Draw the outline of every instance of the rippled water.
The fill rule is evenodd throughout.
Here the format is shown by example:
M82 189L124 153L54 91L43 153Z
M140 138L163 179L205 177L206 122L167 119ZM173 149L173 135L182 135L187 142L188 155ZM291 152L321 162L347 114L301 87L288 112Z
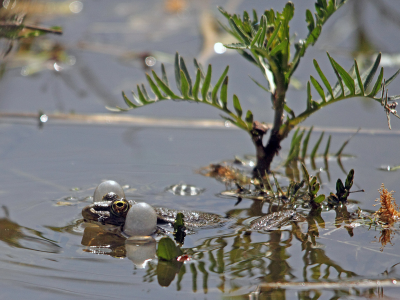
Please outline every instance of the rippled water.
M60 37L46 36L50 41L64 45L69 58L60 73L44 62L36 75L26 76L20 75L26 65L12 61L0 82L2 97L0 108L3 113L31 113L36 116L48 115L46 122L24 116L0 118L0 177L1 181L0 240L0 299L68 299L72 298L199 299L359 299L382 296L396 297L400 278L398 267L400 261L398 234L392 237L392 243L383 248L379 241L380 231L364 226L345 227L345 211L327 211L318 216L308 216L306 222L290 223L279 230L261 233L244 231L241 224L250 218L276 211L278 204L244 199L238 203L236 198L221 197L220 192L232 187L197 172L201 167L253 153L253 149L246 135L230 128L204 128L168 127L160 123L131 125L102 122L89 124L85 121L52 119L53 112L105 113L104 105L122 105L120 90L129 90L144 80L141 60L127 59L137 52L160 51L168 54L155 59L167 61L177 49L186 57L199 56L200 41L196 23L200 12L215 5L234 6L235 2L199 4L188 2L184 12L177 16L166 12L160 1L135 2L85 1L79 14L66 13L46 21L46 25L64 25L64 35ZM154 243L132 244L95 226L81 223L81 209L90 203L95 188L102 180L113 179L124 186L127 198L147 202L152 205L205 211L231 217L231 221L219 228L199 229L187 236L183 248L193 259L172 264L153 260L143 261L154 254ZM353 203L347 209L354 212L358 207L372 211L382 181L389 190L398 190L400 173L378 170L382 166L399 164L397 153L400 123L392 120L393 134L370 134L363 130L351 140L345 151L355 157L341 160L342 168L335 159L306 164L311 174L318 174L325 194L334 191L337 178L345 179L345 171L355 168L355 187L365 189L365 193L352 195ZM352 108L340 104L307 121L311 124L322 126L356 127L386 129L385 113L377 114L381 107L365 108L355 100ZM200 106L165 103L133 112L136 116L206 118L214 113ZM262 90L250 88L250 97L241 77L231 76L231 85L250 109L257 111L264 105ZM238 62L237 68L245 68L235 55L223 55L209 58L216 67ZM331 147L334 151L352 134L339 128L333 135ZM309 52L304 64L314 56L323 61L325 52L317 49ZM303 12L291 27L304 34ZM304 83L311 71L303 68L297 75ZM293 91L289 97L304 97L304 91ZM266 7L263 1L253 2L260 11ZM237 2L240 8L250 9L247 3ZM290 145L288 141L283 144L282 156ZM305 8L295 1L296 9L302 12ZM274 1L267 6L282 6L280 2ZM316 132L311 138L311 144L319 138ZM380 20L371 13L371 20ZM389 24L388 35L394 30ZM391 89L395 95L398 85ZM357 119L350 111L357 111Z

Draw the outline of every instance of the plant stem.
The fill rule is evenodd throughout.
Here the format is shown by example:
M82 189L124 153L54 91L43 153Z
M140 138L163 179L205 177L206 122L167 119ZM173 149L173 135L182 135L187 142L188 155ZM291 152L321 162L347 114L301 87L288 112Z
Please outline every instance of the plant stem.
M287 88L284 75L281 73L275 73L275 80L276 88L275 92L272 96L273 105L275 110L273 127L271 131L270 137L266 146L264 147L262 143L262 137L256 136L251 133L253 142L256 148L257 163L255 168L252 174L265 174L265 172L270 172L270 166L275 155L278 154L281 148L280 144L282 140L285 136L281 135L279 131L283 123L285 101L285 97Z

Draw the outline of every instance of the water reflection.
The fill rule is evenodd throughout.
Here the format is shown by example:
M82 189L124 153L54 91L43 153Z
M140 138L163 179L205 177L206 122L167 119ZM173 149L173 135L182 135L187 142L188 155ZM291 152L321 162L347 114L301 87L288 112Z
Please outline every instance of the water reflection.
M57 253L61 252L61 248L57 244L56 242L47 238L39 231L19 225L19 224L10 220L9 216L9 212L6 206L1 206L6 217L0 218L0 240L8 245L8 246L18 248L43 252L53 253Z
M155 259L156 240L147 238L142 241L125 240L123 237L104 231L96 225L86 224L81 244L87 247L83 251L120 258L128 257L137 269L145 267L143 282L156 282L163 287L171 286L175 281L177 291L190 288L192 292L208 293L211 287L215 287L223 293L233 294L238 299L254 297L250 299L286 299L291 293L290 289L276 287L277 284L292 284L294 289L300 289L297 293L299 299L316 299L326 297L326 293L338 296L374 294L379 293L376 287L355 284L363 275L357 273L344 261L332 259L318 238L321 230L336 230L344 225L351 239L355 234L350 225L360 214L348 210L346 206L340 206L333 209L335 213L334 220L327 221L323 209L313 209L305 214L305 221L290 221L288 225L279 229L266 232L249 232L242 226L243 221L252 217L265 215L280 209L277 204L254 200L248 208L230 210L226 214L235 220L235 225L225 229L222 233L197 241L195 246L182 249L191 259L184 262L176 261L168 262ZM385 285L393 273L376 274ZM293 254L300 251L299 259L293 260ZM353 285L341 289L340 283ZM321 288L330 290L325 293ZM190 281L192 286L187 286Z

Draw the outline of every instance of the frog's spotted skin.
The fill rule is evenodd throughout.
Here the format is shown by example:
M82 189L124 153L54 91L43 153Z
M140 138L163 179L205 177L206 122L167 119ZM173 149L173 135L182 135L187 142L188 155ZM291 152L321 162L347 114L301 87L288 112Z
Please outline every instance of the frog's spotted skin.
M190 227L196 228L205 227L218 227L224 225L228 220L228 219L212 213L208 213L196 211L184 210L177 210L160 207L154 207L158 217L158 220L163 222L174 223L178 213L182 213L184 217L184 222L185 226Z
M251 221L249 225L249 230L262 231L266 231L270 230L275 229L284 225L291 221L300 221L305 219L304 217L293 210L287 210L285 211L281 211L272 213L258 218Z

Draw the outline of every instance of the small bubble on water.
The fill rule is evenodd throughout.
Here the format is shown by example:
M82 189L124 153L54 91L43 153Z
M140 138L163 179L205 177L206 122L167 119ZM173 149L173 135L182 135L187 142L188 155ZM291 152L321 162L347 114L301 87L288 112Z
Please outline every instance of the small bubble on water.
M225 127L231 127L231 122L227 120L226 120L224 124Z
M318 170L321 172L325 171L324 170L322 167Z
M194 196L198 195L204 191L205 189L200 188L195 186L182 183L183 184L177 184L170 187L167 190L171 192L172 194L182 196Z
M80 13L82 11L83 7L83 3L80 1L74 1L70 3L69 8L72 13Z
M46 114L42 114L39 119L40 119L40 122L45 123L48 121L48 116Z
M149 56L145 58L145 64L150 67L155 65L156 63L156 58L152 56Z
M393 284L397 284L397 281L395 280L392 281Z
M24 76L28 76L30 74L28 68L27 67L23 67L21 70L21 75Z
M68 56L66 63L67 64L70 66L71 66L75 65L76 61L76 57L72 55Z

